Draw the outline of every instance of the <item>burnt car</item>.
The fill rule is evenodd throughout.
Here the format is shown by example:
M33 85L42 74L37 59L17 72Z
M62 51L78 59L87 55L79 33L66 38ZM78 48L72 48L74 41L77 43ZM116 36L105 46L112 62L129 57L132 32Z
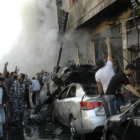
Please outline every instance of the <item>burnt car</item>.
M139 100L134 104L127 110L123 113L118 115L111 116L106 122L105 125L103 132L104 140L139 140L140 138L140 100Z

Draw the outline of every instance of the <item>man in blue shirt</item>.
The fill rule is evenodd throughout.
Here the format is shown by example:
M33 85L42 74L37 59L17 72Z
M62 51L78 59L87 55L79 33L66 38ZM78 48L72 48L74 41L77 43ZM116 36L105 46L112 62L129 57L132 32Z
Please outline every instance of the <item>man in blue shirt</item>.
M32 93L32 101L35 106L36 104L36 97L38 96L40 89L40 85L38 81L39 80L34 79L36 78L34 76L32 79L32 84L30 86L30 90Z

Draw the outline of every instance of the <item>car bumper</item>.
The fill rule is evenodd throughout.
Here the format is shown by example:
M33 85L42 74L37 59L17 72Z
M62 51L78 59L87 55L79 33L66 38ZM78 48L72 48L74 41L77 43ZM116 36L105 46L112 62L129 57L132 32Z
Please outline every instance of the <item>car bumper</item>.
M94 111L93 109L91 113L91 109L90 111L82 111L82 114L79 118L75 119L75 126L77 133L81 134L86 133L94 132L94 131L98 129L96 128L102 127L104 126L106 118L106 116L96 116L95 112Z

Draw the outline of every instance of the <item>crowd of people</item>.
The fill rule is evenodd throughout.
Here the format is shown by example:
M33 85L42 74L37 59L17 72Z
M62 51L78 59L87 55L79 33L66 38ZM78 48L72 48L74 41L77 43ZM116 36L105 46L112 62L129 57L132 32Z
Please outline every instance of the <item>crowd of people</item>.
M4 138L3 137L3 124L5 124L5 120L7 122L6 125L14 126L15 128L19 129L23 127L23 123L24 115L25 108L29 109L31 108L30 101L30 94L32 94L32 102L35 107L36 103L36 100L38 95L41 88L48 79L48 74L47 72L43 72L37 73L36 78L34 77L30 80L27 75L22 73L18 74L18 70L19 71L16 67L16 70L12 72L11 73L7 71L8 62L7 61L4 65L4 69L3 73L4 74L0 73L0 139Z

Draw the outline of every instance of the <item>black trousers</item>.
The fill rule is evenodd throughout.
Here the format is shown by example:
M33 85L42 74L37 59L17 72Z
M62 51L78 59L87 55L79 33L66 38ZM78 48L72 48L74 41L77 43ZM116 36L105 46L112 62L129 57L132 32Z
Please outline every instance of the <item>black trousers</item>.
M28 89L27 91L26 89L26 93L25 98L27 104L27 108L31 108L29 95L30 94Z
M8 102L7 107L7 118L8 124L11 124L13 120L12 119L13 117L12 104L11 102Z
M36 104L36 98L38 95L38 91L36 91L32 93L32 101L35 106Z

